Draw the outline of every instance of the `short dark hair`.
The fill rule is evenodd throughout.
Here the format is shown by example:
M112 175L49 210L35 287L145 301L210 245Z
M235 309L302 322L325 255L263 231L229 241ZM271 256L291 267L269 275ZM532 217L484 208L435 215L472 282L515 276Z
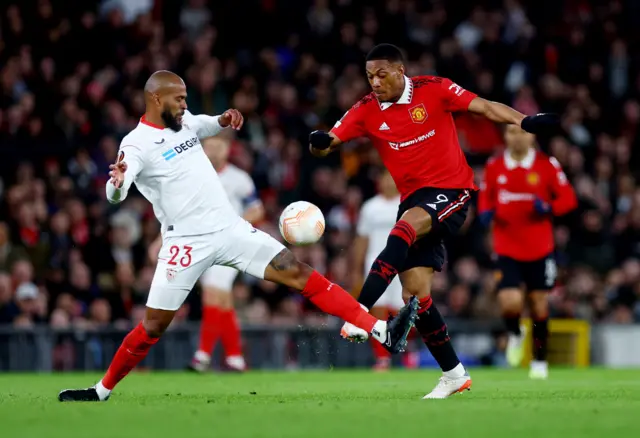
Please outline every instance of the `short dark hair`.
M392 44L383 43L376 46L372 48L366 57L366 61L377 60L386 60L390 62L399 63L404 63L404 58L401 50L396 46Z

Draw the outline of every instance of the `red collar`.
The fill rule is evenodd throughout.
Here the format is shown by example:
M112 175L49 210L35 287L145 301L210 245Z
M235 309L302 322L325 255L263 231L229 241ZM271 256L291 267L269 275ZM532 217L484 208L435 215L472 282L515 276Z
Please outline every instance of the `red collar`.
M140 120L140 123L144 124L153 128L162 130L165 129L165 128L161 126L150 122L146 119L146 115L143 115Z

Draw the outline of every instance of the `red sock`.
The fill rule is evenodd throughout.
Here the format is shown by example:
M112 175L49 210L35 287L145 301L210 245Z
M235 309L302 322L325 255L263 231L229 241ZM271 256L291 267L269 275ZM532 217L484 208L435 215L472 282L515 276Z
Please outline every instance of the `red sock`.
M242 356L241 341L241 334L239 325L236 317L236 313L234 309L220 310L220 321L221 339L225 354L226 357L233 356Z
M111 390L140 362L145 358L149 350L159 339L149 337L141 322L126 336L114 357L105 375L102 380L102 385L107 389Z
M306 297L323 312L336 316L370 333L378 320L364 310L356 300L347 292L339 286L331 282L315 270L309 278L307 283L302 291L302 295Z
M199 350L208 354L211 354L217 341L220 336L221 320L221 310L214 306L209 306L205 305L203 308L200 335Z

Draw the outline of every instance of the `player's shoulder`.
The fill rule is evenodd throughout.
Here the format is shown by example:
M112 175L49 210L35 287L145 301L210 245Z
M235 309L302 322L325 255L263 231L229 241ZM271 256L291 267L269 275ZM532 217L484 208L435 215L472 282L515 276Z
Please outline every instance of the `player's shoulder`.
M377 98L373 92L370 92L370 93L364 96L351 107L352 110L366 110L373 104L377 102Z
M562 167L558 160L554 157L549 155L538 149L536 149L536 163L539 163L540 165L550 169L553 168L561 171Z
M367 215L376 216L384 213L389 207L390 201L384 198L382 195L378 194L370 198L362 204L362 209Z
M378 208L382 199L380 195L376 195L372 197L363 202L361 209L361 214L368 215L366 214L371 214L371 212L376 210L377 206Z
M147 145L149 144L151 140L148 132L143 125L139 125L124 136L120 143L120 150L128 150L132 153L136 153L140 155L144 153L144 151L148 149Z
M187 110L186 109L182 119L183 128L189 129L193 129L200 124L201 124L201 120L197 117L199 115L194 115L194 114Z
M446 82L446 78L438 76L432 75L422 75L420 76L414 76L410 78L412 82L415 89L425 88L432 87L440 87L445 80Z
M195 118L196 120L196 115L195 115L188 110L185 110L185 111L182 117L183 118L183 122L186 121L193 121Z
M251 180L250 176L247 172L236 166L228 162L224 169L224 173L233 179L238 180L246 181L247 179Z
M497 152L490 156L485 165L486 168L494 168L498 166L500 166L504 164L504 152Z

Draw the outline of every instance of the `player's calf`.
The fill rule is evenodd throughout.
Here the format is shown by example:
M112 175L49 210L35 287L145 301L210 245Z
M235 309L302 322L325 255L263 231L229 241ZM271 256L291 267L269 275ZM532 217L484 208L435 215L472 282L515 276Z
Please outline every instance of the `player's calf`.
M524 357L524 346L525 336L524 329L520 324L520 320L524 304L524 296L521 290L517 288L507 288L499 290L498 299L505 327L508 333L508 339L506 353L507 360L510 366L514 367L518 367L521 363Z
M540 379L546 379L548 374L547 359L547 347L549 330L548 327L549 322L548 291L532 291L529 297L533 326L532 330L533 344L533 360L531 364L530 377Z
M459 359L451 342L447 326L433 301L430 292L434 269L425 267L417 267L401 273L401 280L403 287L403 299L413 296L417 297L419 305L418 314L418 319L415 326L425 344L443 371L443 375L433 391L424 398L444 398L454 393L471 388L471 379Z
M172 321L175 311L147 308L144 320L139 324L126 336L114 357L104 377L94 387L76 390L63 390L58 397L59 401L106 401L117 384L137 365L146 357L151 347L156 343Z
M524 306L524 296L521 290L517 288L507 288L499 290L498 294L498 299L501 312L504 320L505 326L509 333L514 335L519 336L521 331L520 326L520 319Z
M372 265L361 291L358 301L368 308L372 307L381 297L391 282L404 266L410 249L417 239L431 232L433 221L431 215L421 207L412 207L403 214L390 233L385 248L378 256Z

